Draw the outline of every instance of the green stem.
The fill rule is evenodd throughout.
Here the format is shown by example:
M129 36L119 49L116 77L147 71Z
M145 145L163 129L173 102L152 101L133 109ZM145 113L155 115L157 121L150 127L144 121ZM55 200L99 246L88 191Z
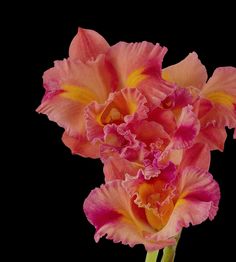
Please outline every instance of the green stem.
M159 250L151 252L147 252L147 253L146 257L145 262L156 262Z
M164 248L163 253L162 259L161 262L174 262L174 260L176 252L177 245L180 238L180 235L182 234L179 234L176 239L176 243L175 245Z

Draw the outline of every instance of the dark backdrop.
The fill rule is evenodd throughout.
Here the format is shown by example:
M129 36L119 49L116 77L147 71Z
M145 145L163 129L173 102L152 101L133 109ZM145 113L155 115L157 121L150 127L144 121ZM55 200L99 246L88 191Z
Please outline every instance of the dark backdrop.
M91 2L87 8L79 2L75 6L65 2L63 5L58 3L50 7L46 4L35 4L28 6L27 17L24 27L26 34L25 43L27 58L27 85L31 92L31 147L29 160L32 165L27 183L28 187L27 203L29 214L27 218L30 246L25 247L25 254L32 262L37 260L44 261L92 261L144 261L145 252L142 246L131 248L103 239L97 244L93 240L94 228L87 221L82 209L83 202L91 190L103 182L102 166L99 160L92 160L71 155L70 151L61 142L62 129L48 120L46 116L37 114L33 111L39 104L44 92L41 77L44 71L53 65L53 61L67 57L70 42L77 31L78 26L96 30L104 36L111 45L121 40L131 42L146 40L166 46L169 50L164 62L164 66L175 63L186 56L190 51L196 51L207 68L210 75L216 67L229 65L236 66L235 51L234 24L230 6L222 6L218 9L206 10L204 6L186 6L176 9L170 3L165 6L156 5L140 2L129 8L123 3L110 3L102 7ZM212 153L211 171L221 187L222 197L218 214L213 222L206 221L201 225L184 229L178 248L176 261L230 261L234 246L234 240L230 240L233 235L235 203L235 177L236 173L235 162L236 148L235 143L232 139L232 132L229 132L224 153L216 152Z

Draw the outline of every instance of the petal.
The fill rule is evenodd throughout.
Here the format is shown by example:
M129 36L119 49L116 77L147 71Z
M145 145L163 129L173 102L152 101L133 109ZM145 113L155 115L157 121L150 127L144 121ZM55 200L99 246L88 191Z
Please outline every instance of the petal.
M55 61L54 67L46 71L43 76L44 84L47 92L52 94L56 91L60 90L61 94L60 95L68 99L82 103L87 104L94 100L101 103L105 101L111 91L112 83L112 76L107 64L105 57L101 55L97 59L96 61L85 63L80 62L82 61L73 61L69 59L61 61Z
M211 150L219 150L223 152L224 148L224 146L227 135L225 128L220 128L210 125L206 127L201 129L196 139L196 142L200 142L206 144L210 149Z
M212 176L207 172L200 169L189 167L184 170L179 176L179 182L178 187L180 196L176 203L175 207L166 226L154 236L149 237L154 240L152 241L157 241L175 236L180 232L183 227L188 227L191 222L192 225L196 225L201 223L209 217L210 221L214 218L217 212L220 196L220 191L217 182L213 180Z
M154 143L160 140L161 139L162 141L165 140L169 141L170 139L169 135L168 134L161 125L153 121L147 121L145 120L138 123L134 127L132 131L136 136L137 139L143 142L148 146L152 143Z
M126 88L114 93L110 95L109 99L107 100L105 104L101 105L95 102L89 105L86 111L87 132L89 140L98 139L102 139L104 135L103 129L105 125L114 123L118 125L125 123L134 122L142 119L147 117L148 108L145 106L146 100L144 96L136 89L128 89Z
M115 243L122 242L122 244L127 244L132 247L137 244L144 244L147 250L151 250L158 249L158 244L146 241L144 236L144 232L155 232L148 224L144 214L144 210L137 207L126 192L119 180L116 180L103 185L99 188L93 189L84 203L84 211L88 219L96 228L95 241L98 242L101 237L105 235L107 239L112 239Z
M212 77L208 81L204 87L200 95L204 98L208 100L212 103L213 107L201 120L203 126L207 126L209 123L213 123L215 126L220 127L228 126L230 128L236 128L236 68L232 67L220 67L222 68L217 68L214 72Z
M193 166L204 169L204 170L208 170L210 165L210 150L208 145L204 143L196 143L190 148L184 151L181 163L180 164L180 170L182 170L186 167L191 166Z
M62 137L62 140L66 146L70 148L73 155L74 154L78 154L84 157L97 158L101 157L100 156L100 147L98 143L94 144L88 141L86 137L73 137L66 134L66 132L65 131Z
M177 129L172 139L172 143L168 146L174 149L178 149L187 148L191 146L194 142L194 140L198 133L200 128L200 124L198 119L194 112L192 112L192 108L191 106L187 106L183 108L177 124Z
M60 126L64 127L68 135L72 136L83 135L84 137L85 129L84 110L85 106L95 100L101 102L106 100L110 92L107 84L109 79L105 77L108 73L105 69L105 62L104 57L101 57L94 62L84 64L81 62L73 62L69 60L57 61L55 62L55 66L45 72L43 78L46 91L42 104L38 107L37 111L41 113L47 114L50 120L57 122ZM98 73L102 70L104 71L104 75Z
M37 112L42 113L47 115L50 120L55 122L60 126L64 128L68 135L73 136L77 136L79 135L84 137L86 136L85 132L84 105L74 101L69 100L60 96L61 95L54 95L53 97L42 102L42 104L37 108Z
M110 48L108 55L109 59L112 63L118 73L120 81L120 88L128 87L131 88L139 88L141 92L145 95L149 102L157 106L169 93L173 92L173 86L169 84L162 80L161 75L161 66L163 58L167 50L164 46L163 48L158 44L154 45L148 42L136 43L127 43L121 42Z
M188 87L192 86L201 89L204 84L206 83L207 77L207 73L205 68L202 64L200 60L198 59L198 55L194 52L188 55L185 59L180 62L176 64L163 69L162 74L162 75L164 79L173 83L177 83L179 86L184 87Z
M149 113L149 117L147 118L151 121L154 121L162 125L165 130L169 135L173 134L176 129L176 122L175 117L172 111L170 110L164 110L160 108L157 107Z
M95 60L99 54L103 54L104 53L109 49L109 45L103 37L95 31L86 29L79 28L77 34L73 39L70 45L69 50L69 55L71 59L76 60L80 60L83 62L85 62L89 60Z

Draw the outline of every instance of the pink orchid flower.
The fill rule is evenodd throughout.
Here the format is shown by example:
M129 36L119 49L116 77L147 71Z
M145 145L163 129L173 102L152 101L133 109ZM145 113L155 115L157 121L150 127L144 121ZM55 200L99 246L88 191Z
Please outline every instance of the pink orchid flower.
M172 83L177 84L177 88L185 88L196 100L194 104L195 111L198 115L201 125L200 133L197 139L200 142L208 144L211 150L218 149L223 151L226 134L225 127L232 128L236 128L236 68L232 67L220 67L215 70L211 78L207 82L207 71L198 58L197 54L194 52L188 55L185 59L178 63L162 70L162 74L163 78Z
M160 104L174 89L172 84L168 84L161 76L161 66L163 58L167 50L166 48L146 42L131 44L122 42L110 47L104 38L96 32L91 30L79 29L69 48L69 58L62 61L56 61L54 67L45 72L43 78L44 85L46 92L41 105L38 107L37 111L48 115L49 119L56 122L65 129L62 140L72 151L86 157L96 158L100 156L100 145L103 133L103 128L108 124L128 122L142 118L145 114L145 108L144 104L148 102L150 107L154 107Z
M208 218L212 220L217 213L220 196L219 186L208 172L194 167L186 167L181 172L177 171L173 164L169 164L159 175L146 179L144 173L140 170L135 177L126 175L126 180L113 180L92 191L84 203L84 210L88 220L96 227L95 239L96 243L101 237L106 235L106 239L112 239L115 243L120 242L133 246L137 244L143 244L147 251L151 251L160 249L170 245L174 245L176 236L180 233L183 227L188 227L190 223L196 225L201 223Z

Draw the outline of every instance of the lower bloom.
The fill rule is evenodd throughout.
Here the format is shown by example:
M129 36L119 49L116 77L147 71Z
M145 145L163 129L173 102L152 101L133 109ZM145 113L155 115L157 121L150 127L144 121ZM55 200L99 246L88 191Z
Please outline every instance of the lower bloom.
M144 173L140 170L135 177L127 175L125 180L113 180L92 191L84 202L84 211L88 219L96 228L95 241L98 242L101 237L106 235L106 239L112 239L115 243L120 242L133 246L137 244L143 244L147 251L157 250L175 244L176 240L175 238L181 231L183 227L187 227L191 224L196 225L201 223L208 218L212 220L217 213L220 196L220 191L217 183L207 171L190 166L183 169L183 171L177 171L175 165L170 163L161 173L146 180Z

